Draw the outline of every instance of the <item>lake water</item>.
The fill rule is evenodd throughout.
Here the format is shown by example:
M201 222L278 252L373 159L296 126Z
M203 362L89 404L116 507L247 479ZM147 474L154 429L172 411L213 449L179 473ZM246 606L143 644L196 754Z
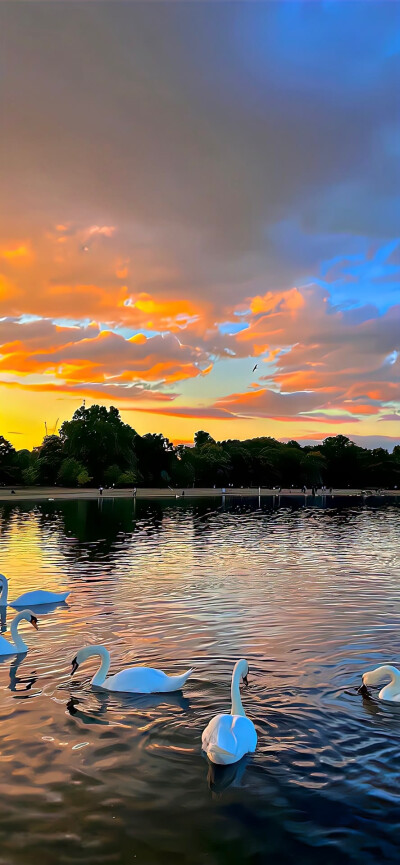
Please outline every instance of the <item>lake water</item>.
M219 507L214 501L103 501L1 505L0 570L10 578L10 599L31 588L71 589L68 606L39 616L38 634L27 623L21 629L30 647L27 656L0 659L0 865L114 865L266 865L336 865L398 862L400 853L400 709L357 694L362 672L385 662L400 663L400 506L370 508L348 504L344 509L275 508L248 499ZM236 766L215 774L201 752L201 732L215 712L229 711L230 678L234 662L241 657L249 659L249 687L243 691L243 703L258 732L258 752ZM196 667L182 694L131 698L90 688L97 660L91 659L70 678L71 662L80 646L103 642L112 652L112 672L134 663L160 667L173 674ZM7 636L13 612L9 609L1 625Z

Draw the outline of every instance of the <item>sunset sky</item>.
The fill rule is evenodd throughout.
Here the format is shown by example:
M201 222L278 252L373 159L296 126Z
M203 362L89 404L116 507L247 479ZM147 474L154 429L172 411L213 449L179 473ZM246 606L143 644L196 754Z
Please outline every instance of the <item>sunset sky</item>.
M218 440L264 435L310 441L343 432L361 444L392 448L400 436L400 5L394 2L142 2L33 2L0 3L1 52L0 225L0 432L18 448L39 444L45 431L60 425L83 401L113 404L138 432L162 432L174 441L192 441L195 430L206 429Z

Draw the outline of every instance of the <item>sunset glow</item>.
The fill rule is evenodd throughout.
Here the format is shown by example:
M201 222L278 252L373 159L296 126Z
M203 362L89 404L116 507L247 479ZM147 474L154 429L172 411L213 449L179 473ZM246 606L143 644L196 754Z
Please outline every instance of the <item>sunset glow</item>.
M216 440L264 435L314 441L340 432L365 445L392 448L400 434L400 314L399 143L398 39L397 4L310 4L306 3L236 4L182 4L57 3L1 5L5 97L3 101L0 243L0 432L18 448L39 444L46 428L58 428L83 401L115 405L138 432L161 431L173 441L192 441L195 430L206 428Z

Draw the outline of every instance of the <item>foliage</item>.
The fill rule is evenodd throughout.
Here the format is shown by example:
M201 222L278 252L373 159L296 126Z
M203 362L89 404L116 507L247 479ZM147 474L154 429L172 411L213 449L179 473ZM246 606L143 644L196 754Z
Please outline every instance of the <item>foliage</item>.
M339 488L400 487L400 444L395 446L392 454L383 448L367 449L357 445L344 435L330 436L321 444L301 446L295 439L283 444L269 435L243 441L235 440L215 441L209 433L203 430L196 431L193 447L177 444L176 448L163 434L148 433L142 436L121 420L118 409L94 405L89 408L81 406L70 421L63 422L59 435L46 436L41 445L30 452L25 449L18 452L5 438L0 436L0 484L60 484L68 486L83 486L91 483L108 486L204 486L265 486L299 487L304 484Z
M41 446L37 450L37 464L40 481L43 485L56 483L57 478L64 456L63 444L61 438L57 435L45 436Z
M36 465L32 465L22 470L22 477L23 483L27 486L32 486L38 483L39 479L39 473L38 469Z
M82 406L75 412L71 421L65 421L62 425L60 431L60 437L65 454L82 462L96 484L104 482L104 474L109 465L118 465L121 470L132 469L136 463L135 450L134 446L137 435L135 431L121 420L118 409L112 406L108 410L105 406L93 405L88 408Z
M20 471L17 461L17 456L16 451L12 444L2 436L0 436L0 483L6 484L15 482L18 478Z
M62 461L58 474L58 482L63 486L71 487L79 485L88 481L89 477L87 470L83 464L74 458L69 457ZM87 481L81 480L87 477Z

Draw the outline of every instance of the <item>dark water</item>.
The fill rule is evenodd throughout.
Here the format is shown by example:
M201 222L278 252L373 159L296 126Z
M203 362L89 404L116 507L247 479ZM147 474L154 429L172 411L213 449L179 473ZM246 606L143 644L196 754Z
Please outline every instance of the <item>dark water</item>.
M68 606L39 616L39 632L23 626L30 649L26 657L0 659L0 865L49 865L121 863L128 865L216 865L222 863L300 865L398 862L400 851L400 708L367 700L357 693L361 673L385 661L400 664L400 507L271 510L249 500L216 510L215 502L152 502L120 500L13 505L1 507L0 570L10 577L10 598L30 588L72 589ZM249 686L242 699L258 730L257 754L225 772L213 774L200 751L201 732L214 713L228 710L232 663L243 655L250 661ZM97 661L88 661L71 680L70 663L79 646L104 642L112 653L112 673L133 662L154 665L176 674L195 664L196 670L181 695L129 697L93 690L89 684ZM7 630L14 613L7 611Z

